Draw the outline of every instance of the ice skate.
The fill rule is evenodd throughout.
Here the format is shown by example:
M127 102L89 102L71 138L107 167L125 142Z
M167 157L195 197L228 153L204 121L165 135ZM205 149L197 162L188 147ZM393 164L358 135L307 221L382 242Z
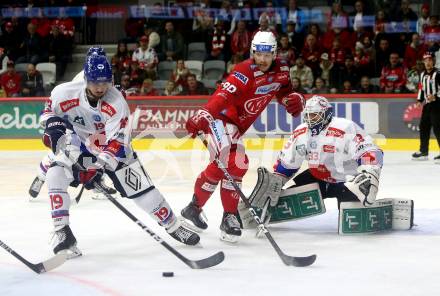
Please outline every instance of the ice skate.
M187 245L196 245L200 240L200 239L199 235L189 228L183 220L184 219L176 218L175 220L170 227L166 228L166 230L170 236L177 240L178 241Z
M416 152L412 154L412 158L413 160L424 161L428 160L428 154L427 152L421 153L423 152Z
M192 222L194 230L198 232L202 232L202 231L207 229L208 225L207 224L207 219L202 209L203 208L198 207L195 202L195 197L193 197L193 199L183 210L182 208L181 214L184 218Z
M77 246L77 241L70 228L68 224L60 229L54 231L54 246L53 252L56 254L60 252L66 252L69 260L76 257L82 256L82 253Z
M241 232L240 225L237 218L235 214L225 212L223 215L222 222L220 226L221 234L220 238L221 240L233 243L237 242L240 236L241 236Z

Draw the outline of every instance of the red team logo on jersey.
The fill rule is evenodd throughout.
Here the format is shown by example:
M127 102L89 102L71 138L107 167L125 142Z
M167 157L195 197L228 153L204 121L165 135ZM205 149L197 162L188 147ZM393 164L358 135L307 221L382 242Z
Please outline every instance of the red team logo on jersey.
M112 116L116 114L116 111L111 105L104 101L102 101L101 108L101 112L108 114L110 116Z
M342 138L345 134L345 132L344 131L333 127L329 127L327 132L326 135L326 136Z
M264 97L259 97L246 101L244 105L245 111L252 115L258 114L257 113L266 107L267 101L271 99L270 97L262 96Z
M73 98L75 99L68 100L61 103L60 102L60 107L63 112L67 112L69 110L78 106L79 106L79 98Z

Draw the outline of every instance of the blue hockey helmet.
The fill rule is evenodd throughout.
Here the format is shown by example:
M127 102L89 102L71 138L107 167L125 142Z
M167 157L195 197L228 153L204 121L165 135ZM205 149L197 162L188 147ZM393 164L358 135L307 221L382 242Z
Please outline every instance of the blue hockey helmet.
M84 77L86 82L97 83L111 83L113 77L112 72L112 68L110 64L105 56L97 55L92 55L88 57L84 66Z
M106 53L104 49L100 46L93 46L88 49L87 56L88 57L92 55L105 56L106 56Z

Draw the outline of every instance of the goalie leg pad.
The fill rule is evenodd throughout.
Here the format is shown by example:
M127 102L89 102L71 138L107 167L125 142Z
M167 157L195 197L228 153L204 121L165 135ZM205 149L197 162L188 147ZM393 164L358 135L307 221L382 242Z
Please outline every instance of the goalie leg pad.
M275 207L269 207L267 211L266 217L261 217L263 210L255 208L256 214L264 220L270 219L269 223L274 223L305 218L322 214L326 212L326 210L318 183L312 183L306 185L288 188L289 189L282 190L278 203ZM255 228L256 224L251 214L244 204L244 203L240 201L238 209L243 228Z
M260 167L257 169L258 177L257 182L254 189L249 198L250 202L253 207L263 208L269 198L270 200L270 205L275 206L278 202L279 197L285 180L279 175L271 173L264 167Z
M414 226L413 221L414 213L413 208L414 204L412 200L395 199L389 198L377 200L370 207L365 207L359 202L343 202L340 204L339 219L339 234L357 234L374 233L389 230L409 230Z

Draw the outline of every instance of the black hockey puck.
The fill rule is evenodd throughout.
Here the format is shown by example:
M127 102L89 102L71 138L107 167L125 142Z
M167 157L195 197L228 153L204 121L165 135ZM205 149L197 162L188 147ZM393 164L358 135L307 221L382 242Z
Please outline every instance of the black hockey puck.
M164 277L173 277L174 275L174 273L172 272L163 272L162 275Z

